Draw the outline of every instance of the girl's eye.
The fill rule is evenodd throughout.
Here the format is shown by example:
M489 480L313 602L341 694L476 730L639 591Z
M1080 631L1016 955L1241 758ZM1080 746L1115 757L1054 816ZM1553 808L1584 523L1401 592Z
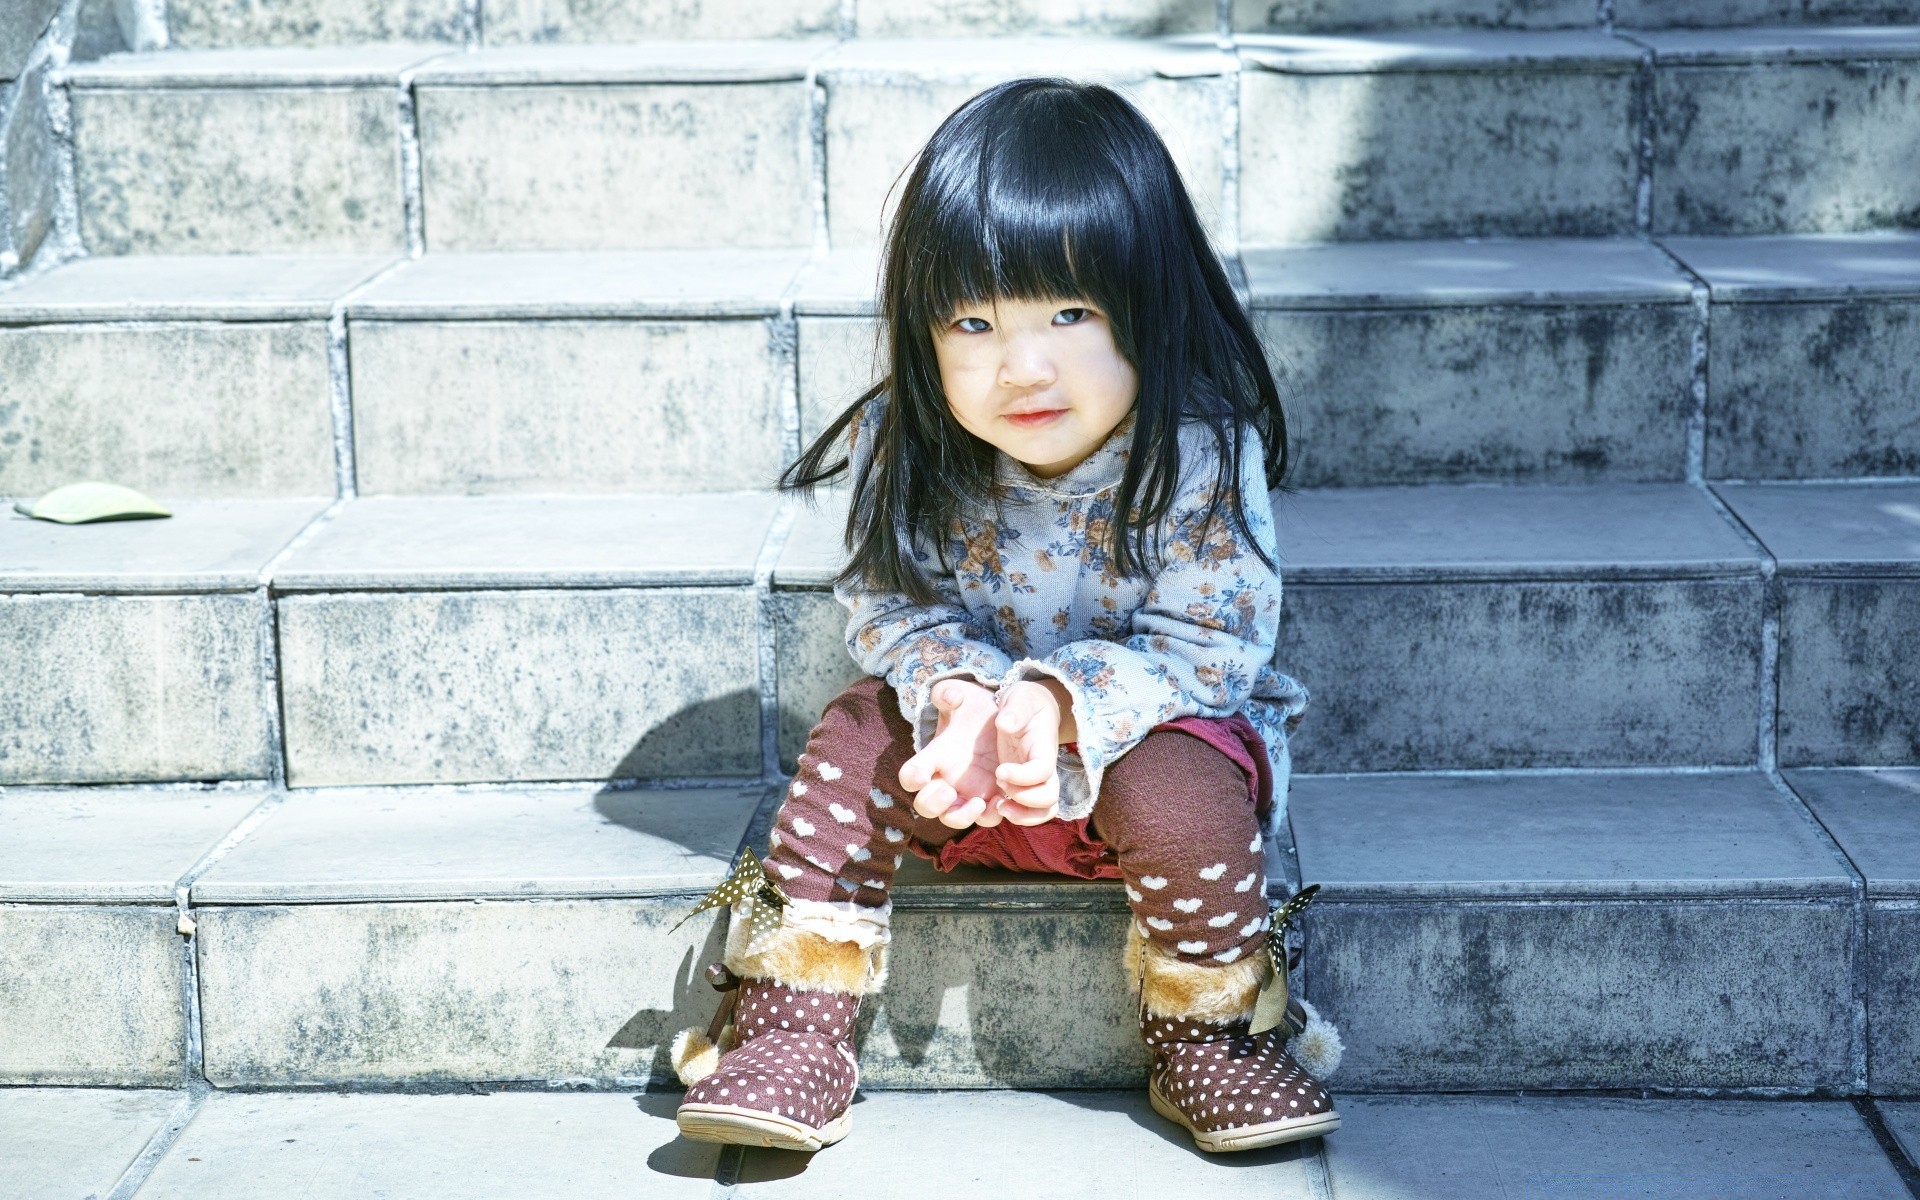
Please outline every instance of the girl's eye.
M1081 323L1091 315L1091 310L1084 307L1071 307L1059 311L1053 319L1053 324L1068 325Z
M964 317L956 320L953 325L962 332L969 333L983 333L988 331L991 327L988 321L983 318L975 317Z

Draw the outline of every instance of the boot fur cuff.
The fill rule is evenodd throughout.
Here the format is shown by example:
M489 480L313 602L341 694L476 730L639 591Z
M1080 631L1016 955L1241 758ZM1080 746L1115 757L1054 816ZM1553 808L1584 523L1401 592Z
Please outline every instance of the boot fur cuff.
M808 930L784 926L763 939L751 954L746 953L744 921L730 922L724 963L741 978L769 980L798 991L819 991L861 996L878 990L885 982L887 946L884 942L864 947L853 941L832 940Z
M1185 962L1140 935L1137 925L1130 923L1126 949L1127 977L1138 982L1146 1011L1151 1015L1179 1020L1193 1020L1217 1023L1251 1018L1258 995L1272 968L1264 951L1247 955L1230 964L1215 966Z

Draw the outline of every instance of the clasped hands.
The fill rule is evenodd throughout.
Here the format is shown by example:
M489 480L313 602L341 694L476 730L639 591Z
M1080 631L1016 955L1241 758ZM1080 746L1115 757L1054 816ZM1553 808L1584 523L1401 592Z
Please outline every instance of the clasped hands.
M1063 685L1053 680L1017 682L1008 687L1004 704L997 705L993 690L963 679L947 679L934 686L931 698L939 714L934 737L899 770L901 787L914 795L914 811L954 828L998 825L1003 819L1017 825L1038 825L1059 816L1059 785L1057 762L1061 742L1074 740L1071 700Z

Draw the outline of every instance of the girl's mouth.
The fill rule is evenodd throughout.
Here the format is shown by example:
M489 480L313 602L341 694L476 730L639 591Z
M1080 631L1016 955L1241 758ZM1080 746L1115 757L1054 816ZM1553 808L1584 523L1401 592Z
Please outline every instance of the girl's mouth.
M1054 409L1008 414L1004 418L1020 428L1037 428L1048 424L1065 415L1066 409Z

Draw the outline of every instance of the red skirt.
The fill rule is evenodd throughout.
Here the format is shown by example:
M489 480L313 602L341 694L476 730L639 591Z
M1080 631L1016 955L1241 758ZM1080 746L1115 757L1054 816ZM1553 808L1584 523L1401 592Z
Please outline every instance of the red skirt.
M978 865L1023 872L1053 874L1085 879L1122 879L1116 854L1089 831L1090 816L1070 820L1058 819L1026 827L1007 822L991 827L972 826L940 846L930 848L911 840L908 847L944 873L962 865ZM1200 739L1229 757L1246 775L1250 797L1262 815L1271 804L1271 769L1263 741L1249 719L1238 713L1228 718L1183 717L1157 726L1156 730L1174 730Z

